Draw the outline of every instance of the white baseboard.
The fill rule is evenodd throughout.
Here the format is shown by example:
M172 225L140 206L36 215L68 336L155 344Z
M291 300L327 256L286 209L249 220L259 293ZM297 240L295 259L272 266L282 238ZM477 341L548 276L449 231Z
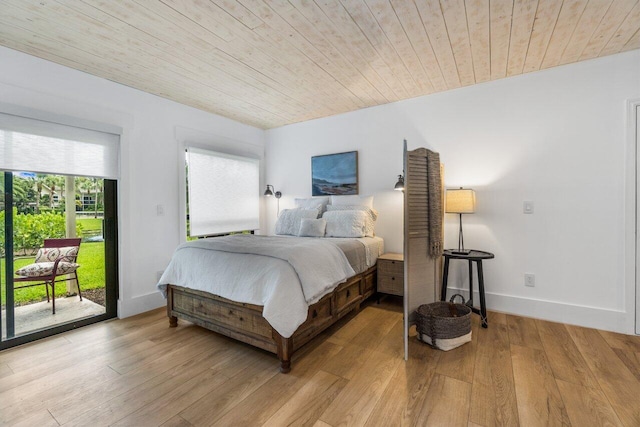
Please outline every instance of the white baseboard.
M487 309L500 312L528 317L598 329L633 335L635 330L629 328L629 314L625 312L594 307L582 306L550 301L530 299L514 296L490 293L485 293ZM469 290L449 287L446 295L450 298L452 294L459 293L469 298ZM474 289L474 306L479 307L479 293Z
M118 300L118 318L125 318L161 307L166 306L166 301L158 291L156 291L151 293L134 297L127 300Z
M541 300L530 299L502 294L485 293L487 309L505 313L598 329L633 335L635 331L629 327L628 313L620 311ZM166 301L159 292L153 292L148 294L137 296L127 300L118 300L118 318L128 317L161 307L166 306ZM449 286L447 294L449 298L453 293L462 293L467 299L469 296L468 289L453 288ZM479 295L476 289L474 293L474 303L479 308Z

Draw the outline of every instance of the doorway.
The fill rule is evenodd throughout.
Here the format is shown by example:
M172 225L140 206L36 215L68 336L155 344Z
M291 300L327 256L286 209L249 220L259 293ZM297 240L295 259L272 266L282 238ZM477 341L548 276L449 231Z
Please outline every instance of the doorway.
M30 172L2 171L0 185L3 191L0 200L0 272L0 298L1 302L0 348L9 347L93 322L115 317L117 301L115 279L118 275L106 274L116 268L115 247L115 181L96 178L34 173ZM53 284L49 285L40 271L53 261L53 256L60 258ZM70 269L68 274L61 274L62 265ZM66 251L73 257L61 258Z
M7 106L7 112L0 112L0 350L117 316L118 267L117 262L117 180L119 172L119 144L121 130L97 123Z

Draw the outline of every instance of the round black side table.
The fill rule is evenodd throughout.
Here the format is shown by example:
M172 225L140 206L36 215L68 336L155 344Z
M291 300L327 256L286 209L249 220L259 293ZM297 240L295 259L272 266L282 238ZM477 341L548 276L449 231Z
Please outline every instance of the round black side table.
M448 278L449 260L454 259L467 260L469 271L469 286L470 298L465 304L472 309L473 312L481 316L482 325L483 329L488 327L485 300L484 280L483 275L482 260L494 258L494 254L488 252L476 250L470 250L469 253L461 253L451 249L443 250L444 264L441 294L441 301L446 301L446 294ZM473 306L473 274L472 265L476 261L477 268L479 289L480 305L480 309Z

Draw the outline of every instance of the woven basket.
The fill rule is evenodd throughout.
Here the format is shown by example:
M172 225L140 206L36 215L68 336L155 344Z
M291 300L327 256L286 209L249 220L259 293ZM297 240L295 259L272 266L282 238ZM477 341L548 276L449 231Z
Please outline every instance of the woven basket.
M464 298L461 294L456 294L451 297L450 302L438 302L422 305L416 310L418 338L421 341L426 343L435 348L446 351L453 349L471 341L471 309L464 304L454 304L455 297L460 297L464 302Z

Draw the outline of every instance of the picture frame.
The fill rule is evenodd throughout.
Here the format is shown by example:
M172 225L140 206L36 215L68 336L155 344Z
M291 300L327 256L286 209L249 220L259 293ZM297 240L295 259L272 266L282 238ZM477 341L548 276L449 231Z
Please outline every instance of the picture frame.
M314 156L311 158L312 180L312 196L339 195L355 195L359 194L358 181L358 151L351 151L342 153Z

